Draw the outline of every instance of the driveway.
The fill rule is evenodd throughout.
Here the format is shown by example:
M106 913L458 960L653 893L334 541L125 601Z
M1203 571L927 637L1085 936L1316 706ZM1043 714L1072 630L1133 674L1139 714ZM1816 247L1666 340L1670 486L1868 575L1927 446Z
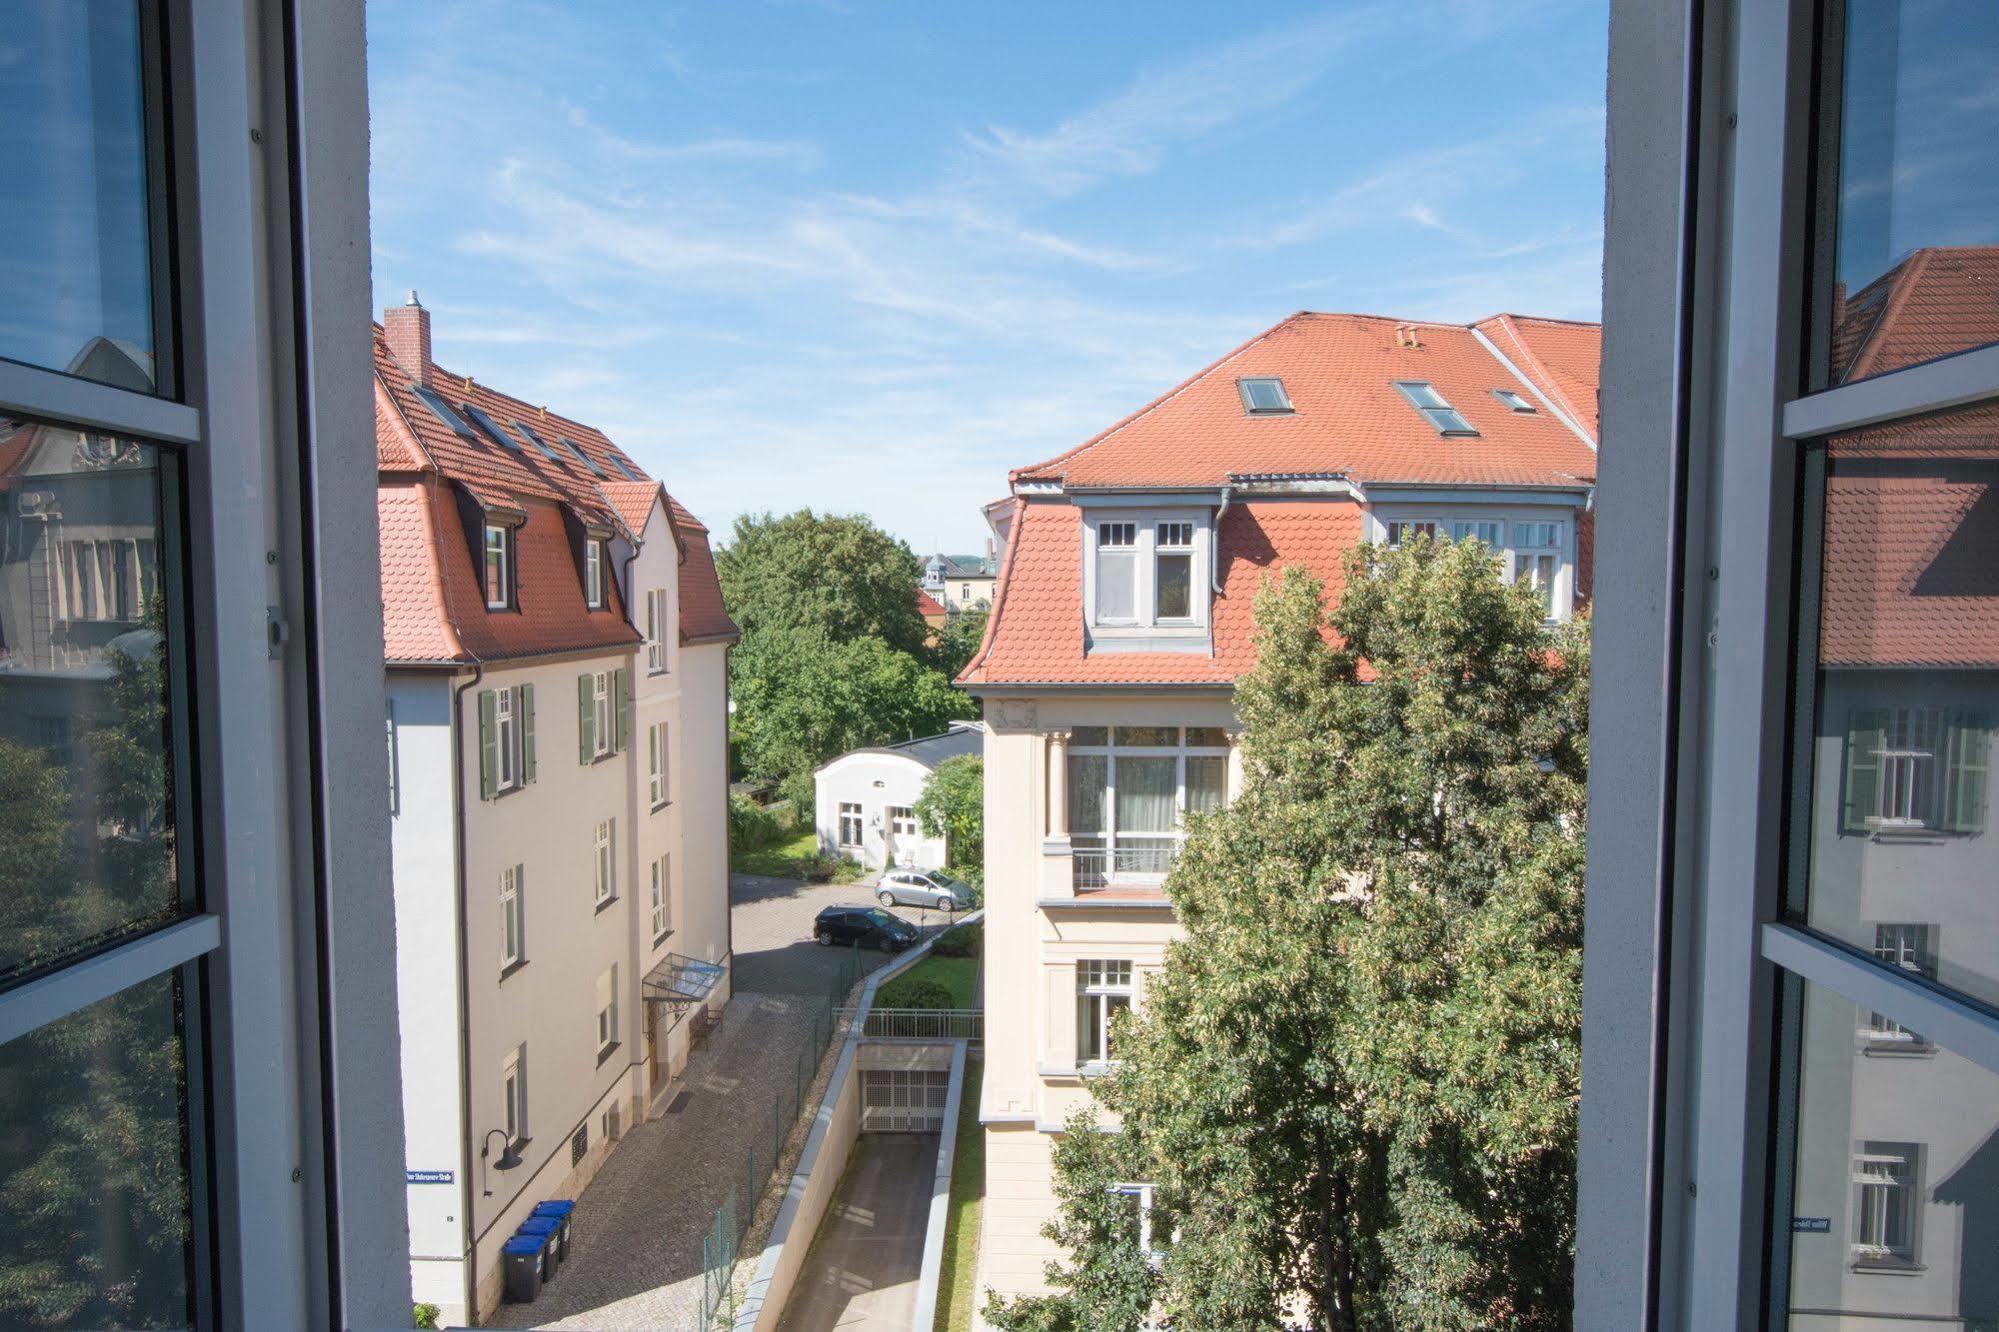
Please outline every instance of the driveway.
M845 951L812 942L811 923L821 907L873 902L868 884L834 886L735 874L731 881L735 960L734 993L719 1026L693 1055L662 1112L631 1129L582 1195L573 1216L570 1256L533 1304L500 1306L490 1325L504 1327L698 1329L702 1280L702 1241L753 1147L767 1155L778 1092L789 1098L799 1055L811 1056L815 1021ZM947 923L939 912L898 907L896 913L931 932ZM869 970L892 960L885 953L861 951Z
M856 1142L840 1194L834 1199L779 1325L782 1332L830 1332L834 1329L908 1329L913 1320L940 1138L938 1134L864 1133Z

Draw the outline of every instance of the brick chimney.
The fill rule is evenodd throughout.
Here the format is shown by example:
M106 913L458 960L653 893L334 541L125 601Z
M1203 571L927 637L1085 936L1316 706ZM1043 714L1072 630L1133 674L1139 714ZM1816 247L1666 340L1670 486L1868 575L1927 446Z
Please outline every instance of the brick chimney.
M430 312L420 304L416 293L412 288L406 305L385 310L383 320L388 347L398 363L418 386L429 387L432 379Z

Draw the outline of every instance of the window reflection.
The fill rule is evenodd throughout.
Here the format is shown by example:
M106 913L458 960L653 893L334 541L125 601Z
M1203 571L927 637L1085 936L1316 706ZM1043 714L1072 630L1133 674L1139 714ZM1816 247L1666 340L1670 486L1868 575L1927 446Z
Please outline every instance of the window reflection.
M1836 65L1826 83L1840 98L1835 161L1826 165L1838 196L1826 203L1837 224L1828 269L1820 278L1827 295L1826 346L1815 372L1816 387L1856 380L1999 340L1999 177L1990 148L1999 132L1999 103L1990 74L1999 57L1999 8L1984 0L1849 0L1843 7L1843 39L1831 45Z
M6 206L0 208L0 356L141 391L151 391L157 382L145 92L140 0L29 0L8 5L0 58L0 182L4 182Z
M178 909L168 762L159 451L131 440L0 418L0 848L0 984L170 919Z
M1799 753L1800 773L1809 778L1809 836L1792 890L1792 914L1894 965L1989 1001L1999 1001L1999 863L1991 844L1993 733L1999 705L1999 408L1981 407L1836 438L1813 450L1809 464L1821 502L1817 568L1818 663L1807 684L1809 748Z
M0 1299L0 1327L66 1328L185 1326L191 1321L187 1272L190 1235L182 1000L172 974L151 979L0 1047Z
M1795 1054L1786 1094L1796 1108L1788 1221L1780 1220L1789 1254L1789 1328L1817 1332L1912 1325L1987 1326L1999 1313L1999 1267L1990 1258L1999 1248L1999 1076L1935 1044L1894 1052L1878 1045L1877 1017L1828 989L1792 980L1788 1039Z

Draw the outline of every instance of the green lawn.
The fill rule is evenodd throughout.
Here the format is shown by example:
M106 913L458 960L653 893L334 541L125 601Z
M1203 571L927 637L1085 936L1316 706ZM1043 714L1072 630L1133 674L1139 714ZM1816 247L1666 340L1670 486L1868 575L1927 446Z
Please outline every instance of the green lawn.
M978 964L978 958L939 957L934 954L926 957L887 983L882 992L888 998L880 1000L880 1006L887 1008L902 1006L892 1001L896 987L927 981L942 986L951 993L953 1009L969 1009L975 1007L974 993Z
M783 878L803 877L803 871L800 862L811 859L818 851L816 830L808 827L797 831L784 840L754 851L742 852L732 857L731 869L737 872Z
M973 1302L982 1204L985 1191L985 1140L978 1116L983 1061L973 1060L967 1063L957 1129L935 1332L969 1332L973 1324ZM967 962L971 959L932 959L940 961Z

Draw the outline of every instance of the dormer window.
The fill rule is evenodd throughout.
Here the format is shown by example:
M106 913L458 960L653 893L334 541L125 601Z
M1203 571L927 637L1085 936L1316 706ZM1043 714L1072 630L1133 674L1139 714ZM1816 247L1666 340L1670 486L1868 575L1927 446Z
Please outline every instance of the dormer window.
M484 579L487 608L495 610L512 608L515 580L515 545L513 528L502 524L487 523L484 527Z
M1295 410L1279 377L1263 378L1244 378L1237 381L1245 411L1252 415L1290 414Z
M1492 396L1513 412L1524 414L1535 414L1537 409L1519 393L1508 389L1492 389Z
M1187 633L1207 624L1211 530L1205 511L1165 513L1112 509L1086 509L1085 583L1088 620L1101 642Z
M1421 381L1398 381L1393 385L1443 437L1477 437L1478 432L1430 383Z
M585 541L585 583L586 601L589 608L595 610L605 608L604 561L604 544L601 539L592 538Z

